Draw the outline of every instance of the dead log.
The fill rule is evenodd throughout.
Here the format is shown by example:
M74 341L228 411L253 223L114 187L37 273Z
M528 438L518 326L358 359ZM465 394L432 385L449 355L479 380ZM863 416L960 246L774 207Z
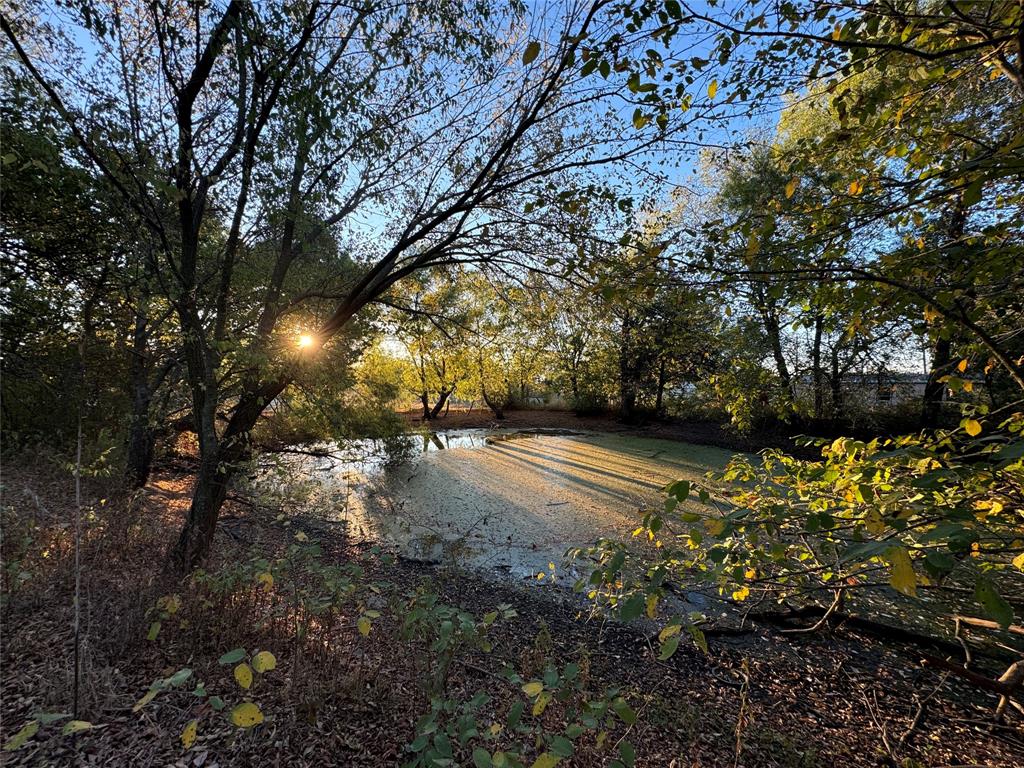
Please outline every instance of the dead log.
M1024 636L1024 626L1018 625L1014 625L1004 628L996 622L979 618L959 615L954 615L953 618L963 624L969 626L995 630L1000 630Z

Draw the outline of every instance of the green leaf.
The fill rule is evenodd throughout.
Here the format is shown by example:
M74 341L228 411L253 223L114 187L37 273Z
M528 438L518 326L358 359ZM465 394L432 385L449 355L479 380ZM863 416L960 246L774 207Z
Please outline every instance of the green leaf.
M679 645L680 640L678 635L675 635L664 641L661 646L658 659L663 661L669 659L676 651Z
M473 763L476 768L491 768L493 764L490 754L487 750L480 747L475 747L472 753L472 757Z
M219 658L218 663L221 665L225 665L234 664L244 658L246 652L244 648L236 648L226 653Z
M4 751L13 751L18 749L23 745L38 732L40 725L38 720L31 720L16 733L4 746Z
M559 757L566 758L570 757L573 753L574 748L572 742L566 737L560 735L556 735L551 738L550 750Z
M357 621L357 629L362 636L368 636L371 630L371 623L369 618L362 616Z
M636 755L635 750L630 742L623 740L619 746L619 754L622 761L626 768L631 768L635 765Z
M524 65L528 65L534 61L540 53L541 47L539 41L531 41L527 46L523 54L522 61Z
M679 502L685 502L691 491L691 485L690 481L684 480L679 480L672 483L666 488L666 492L673 497Z
M694 642L705 654L709 654L709 649L706 637L703 631L695 624L689 624L687 629Z
M982 197L982 190L984 182L982 177L971 182L964 190L962 200L964 206L970 206L979 202Z
M982 576L977 580L975 591L975 597L985 610L988 615L998 622L1003 629L1007 629L1013 622L1014 614L1012 607L998 592L994 584L986 577Z
M636 593L629 597L622 606L620 616L623 621L631 621L636 619L643 613L645 606L645 596L641 593Z
M161 629L161 621L154 621L150 626L147 635L147 641L155 641Z
M628 725L633 725L636 721L636 714L629 706L624 699L620 697L614 700L612 704L612 708L622 721Z
M506 722L508 728L513 729L519 724L524 710L524 704L520 701L516 701L510 707Z
M192 670L188 668L184 668L176 672L164 681L167 685L174 686L180 686L190 678L192 674Z

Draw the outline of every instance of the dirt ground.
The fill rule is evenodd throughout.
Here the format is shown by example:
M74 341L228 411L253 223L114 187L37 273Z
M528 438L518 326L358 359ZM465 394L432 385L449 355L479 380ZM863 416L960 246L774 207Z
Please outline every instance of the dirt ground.
M87 483L82 572L82 676L78 717L94 726L76 735L61 736L60 725L46 725L20 749L2 753L3 765L380 766L406 764L419 717L430 711L432 694L425 682L437 659L436 647L423 638L402 634L412 598L429 586L439 601L478 618L500 608L502 615L489 630L490 651L468 646L453 657L442 695L461 702L482 691L490 696L477 719L498 729L487 746L516 744L536 756L534 738L501 729L512 703L526 700L520 684L500 672L504 666L528 681L549 665L575 664L586 672L581 696L599 696L614 688L638 714L634 725L615 720L599 748L593 734L581 736L566 766L611 765L621 740L635 746L637 766L934 766L1018 766L1024 764L1024 724L1015 712L1000 727L991 725L996 697L921 665L917 647L886 643L843 626L808 635L783 635L767 624L710 628L708 654L684 643L670 661L660 662L650 629L611 622L585 611L561 589L383 557L377 550L349 541L335 522L235 500L225 511L206 573L184 582L162 570L163 559L187 508L190 480L178 470L158 475L144 493L128 500L96 480ZM7 464L4 469L4 595L0 657L4 742L40 712L70 712L72 683L72 484L59 470ZM278 666L245 693L265 713L264 723L242 732L186 688L164 692L136 713L133 707L153 681L188 666L210 691L238 700L239 690L218 657L235 647L273 651ZM295 582L231 581L250 564L257 569L293 557L297 540L320 548L319 563L360 570L359 587L335 612L316 613L299 639L292 598L321 565L302 566ZM534 718L526 701L528 725L557 733L569 707L558 702ZM147 641L159 597L178 594L182 607ZM199 720L196 742L186 750L178 736L192 719ZM365 637L356 619L371 606L380 612ZM527 426L565 426L565 415L544 416ZM455 764L471 765L470 747L455 747Z

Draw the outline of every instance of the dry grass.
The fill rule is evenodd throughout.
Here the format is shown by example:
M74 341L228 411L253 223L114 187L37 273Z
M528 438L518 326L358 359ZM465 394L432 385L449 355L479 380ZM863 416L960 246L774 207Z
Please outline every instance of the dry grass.
M585 694L598 697L609 685L621 690L642 717L627 735L637 747L639 766L756 766L875 765L887 759L880 755L879 721L898 737L914 716L914 693L934 687L940 677L917 667L912 654L848 634L785 640L767 630L742 639L714 642L710 656L682 649L669 664L655 662L647 637L632 628L583 622L565 596L406 563L389 563L374 552L350 546L333 526L302 515L283 525L274 512L240 505L227 509L206 574L183 583L162 568L166 550L188 505L189 479L164 473L141 495L129 496L103 480L86 482L80 716L97 727L76 737L59 736L59 726L46 726L20 750L5 754L5 765L398 765L408 759L417 719L430 709L430 684L438 659L428 636L400 637L410 595L426 582L443 601L480 616L502 602L513 605L519 616L493 625L490 655L468 648L458 654L442 684L449 699L463 701L485 689L492 697L480 714L482 722L502 722L511 702L524 698L518 688L495 674L506 663L527 679L551 664L577 663L585 672ZM66 474L40 465L5 467L3 510L3 739L41 712L69 712L72 678L72 486ZM1015 726L991 731L983 724L992 701L949 681L936 694L915 738L906 740L905 756L926 765L965 764L1020 765L1024 737ZM267 716L262 726L242 732L189 690L197 679L232 703L243 694L217 658L234 647L272 650L279 667L259 681L252 696ZM161 694L137 714L131 709L152 682L187 666L195 671L187 687ZM569 765L607 765L614 753L599 747L583 736ZM160 597L178 595L182 608L164 619L156 641L146 640ZM294 555L297 532L321 547L321 556L307 560ZM178 736L191 719L199 719L199 737L191 750L184 750ZM554 707L536 722L553 731L562 727L565 710ZM358 631L356 621L367 609L381 612L367 638ZM255 578L268 564L278 574L271 589ZM337 573L334 593L325 586L324 568ZM613 744L628 730L619 722L606 743ZM878 712L864 710L865 693L878 701ZM525 739L503 732L495 743ZM315 596L333 594L319 609Z

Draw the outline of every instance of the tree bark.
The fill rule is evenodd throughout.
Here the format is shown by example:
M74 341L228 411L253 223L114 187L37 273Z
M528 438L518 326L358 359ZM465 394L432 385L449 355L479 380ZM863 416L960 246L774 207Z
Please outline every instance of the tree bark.
M658 379L656 395L655 408L656 412L659 416L664 415L664 410L663 397L666 384L666 364L664 358L662 358L659 365Z
M446 390L442 389L440 393L439 398L429 413L429 418L433 420L438 418L447 401L454 389L450 389Z
M782 345L782 339L780 323L773 307L769 306L765 300L757 300L758 308L769 343L781 386L791 400L794 399L792 379L784 353Z
M155 431L150 423L150 410L152 399L152 392L149 379L149 325L143 303L140 299L140 305L137 311L129 362L129 390L131 398L131 415L126 450L126 480L131 488L137 489L145 485L150 476L156 438Z
M831 356L830 392L831 396L831 417L833 421L838 421L844 416L844 407L842 385L842 381L843 373L840 369L839 358L839 346L838 342L833 348Z
M619 358L620 390L620 415L626 421L632 421L636 414L636 408L637 390L635 376L635 367L632 363L632 319L628 312L622 317L621 328L622 339Z
M204 456L197 474L188 516L177 543L171 554L171 561L179 572L185 573L199 566L207 555L211 547L218 517L237 467L233 462L218 461L216 457Z
M813 410L815 419L819 421L824 418L824 373L821 363L821 353L824 319L819 313L815 316L814 329L814 337L812 349Z
M943 398L944 384L939 380L946 375L952 359L952 345L950 339L939 337L936 341L933 352L929 375L924 389L920 422L921 428L934 428L938 426L941 413L941 405Z

